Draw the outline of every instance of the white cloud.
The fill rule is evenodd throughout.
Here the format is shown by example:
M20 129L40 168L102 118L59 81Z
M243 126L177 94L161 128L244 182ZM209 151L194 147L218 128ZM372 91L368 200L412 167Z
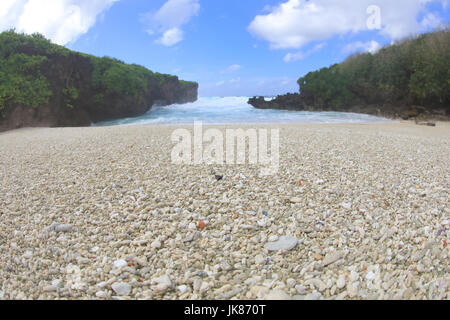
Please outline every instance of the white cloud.
M421 26L425 29L433 29L441 25L442 23L441 19L439 16L439 15L432 13L428 13L423 19L421 22Z
M397 40L410 34L419 32L423 29L417 18L419 14L427 12L426 5L432 2L439 2L445 5L445 0L361 0L357 1L351 0L287 0L276 7L268 14L256 16L249 26L248 29L252 34L269 42L272 49L279 49L300 48L313 41L323 41L335 35L343 35L349 33L356 33L369 30L368 21L372 15L367 13L367 9L372 5L378 6L381 10L381 29L377 31L393 40Z
M222 74L227 73L231 73L239 70L242 69L242 66L238 64L234 64L230 66L226 69L221 71Z
M371 40L373 41L363 42L359 41L357 42L351 43L345 46L343 50L344 53L354 53L360 51L374 53L378 51L381 47L381 46L377 41Z
M289 92L298 92L297 77L292 78L285 76L283 77L266 77L262 78L258 77L252 78L219 79L219 82L211 80L209 81L200 81L199 95L204 97L227 96L262 96L260 95L269 96L274 96Z
M311 49L305 52L301 51L300 51L296 53L289 53L284 57L284 61L287 62L291 62L304 59L312 54L317 52L321 50L322 48L326 46L326 43L320 43L316 45Z
M180 28L189 22L191 18L197 15L200 9L199 0L169 0L155 13L148 13L143 16L143 21L148 27L146 31L151 35L159 34L162 36L156 41L159 43L167 46L171 46L183 40L183 32Z
M171 46L183 40L183 31L177 28L174 28L167 30L157 42L166 46Z
M0 30L3 31L14 27L17 31L29 34L38 32L44 35L55 43L63 45L78 39L78 37L88 32L91 27L95 25L97 18L101 13L110 8L111 4L120 0L14 0L1 0L0 5Z

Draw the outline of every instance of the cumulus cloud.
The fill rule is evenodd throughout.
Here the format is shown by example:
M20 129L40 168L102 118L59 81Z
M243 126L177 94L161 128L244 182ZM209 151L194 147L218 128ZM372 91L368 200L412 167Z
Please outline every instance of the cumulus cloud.
M316 45L311 49L305 52L301 51L300 51L296 53L289 53L284 57L284 61L287 62L291 62L304 59L311 55L311 54L315 53L319 51L326 46L326 43L320 43Z
M442 21L439 15L434 13L427 13L426 15L421 22L421 26L425 29L433 29L440 26L442 23Z
M381 47L381 45L376 41L371 40L373 41L363 42L359 41L357 42L351 43L345 46L343 50L344 53L353 53L362 51L365 52L376 53Z
M242 66L238 64L234 64L230 66L224 70L221 71L222 74L229 73L231 73L239 70L242 69Z
M193 17L197 15L200 9L199 0L169 0L155 13L148 13L143 16L143 21L147 26L147 33L151 35L159 34L160 38L156 41L159 43L167 46L171 46L183 40L183 36L184 34L181 27L189 22Z
M377 31L393 40L397 40L410 34L419 32L424 28L418 18L419 14L427 13L427 4L434 2L440 2L444 7L446 0L361 0L357 1L351 0L288 0L275 7L270 13L256 16L249 26L248 29L252 34L269 42L272 49L285 49L300 48L314 41L324 41L336 35L344 35L350 33L357 33L362 31L373 30L373 24L367 23L373 20L375 11L367 9L374 5L379 7L380 27ZM425 18L430 20L429 16Z
M281 77L268 77L262 78L258 77L252 78L245 78L221 79L221 81L202 82L199 91L199 96L262 96L260 95L269 96L274 96L289 92L297 92L298 90L297 77L292 78L285 76Z
M13 0L0 0L0 30L4 31L8 29L15 28L17 31L29 34L37 32L42 34L57 44L63 45L76 40L82 35L88 32L91 27L94 26L99 15L110 7L115 2L120 0Z
M172 28L163 33L162 37L158 40L157 41L157 42L166 46L171 46L183 40L183 31L177 28Z

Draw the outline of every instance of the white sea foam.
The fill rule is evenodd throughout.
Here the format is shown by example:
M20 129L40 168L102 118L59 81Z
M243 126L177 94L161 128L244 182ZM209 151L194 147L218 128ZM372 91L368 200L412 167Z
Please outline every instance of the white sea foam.
M96 125L128 125L151 124L191 124L195 121L201 121L206 124L253 124L284 123L353 123L384 122L389 120L368 115L360 114L332 112L303 112L276 110L262 110L254 108L247 103L249 97L201 97L195 103L177 104L165 107L154 107L147 113L140 117L123 119L99 123Z

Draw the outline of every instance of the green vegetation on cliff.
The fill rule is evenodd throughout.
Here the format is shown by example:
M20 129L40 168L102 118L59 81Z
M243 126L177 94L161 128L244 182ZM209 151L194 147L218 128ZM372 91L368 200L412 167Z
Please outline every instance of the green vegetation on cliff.
M409 105L421 105L431 107L448 107L450 103L450 29L445 29L400 42L382 49L375 54L367 53L361 53L352 56L342 63L310 73L298 80L302 97L307 105L323 107L334 107L374 104Z
M44 49L53 48L50 46L46 46L46 40L38 35L34 35L24 38L22 42L13 31L0 34L0 111L5 108L7 104L26 104L35 108L42 104L47 103L52 94L48 80L41 74L41 67L47 59L47 56L37 55L28 55L15 50L20 44L26 47L31 46Z
M27 35L17 33L12 30L0 34L0 120L13 112L15 108L29 108L39 110L45 107L49 108L60 117L67 117L53 125L70 125L73 114L68 115L67 110L75 111L80 118L74 125L86 124L89 118L93 122L115 118L139 115L147 111L157 99L172 103L195 99L197 94L198 84L193 82L180 81L177 76L155 73L139 65L130 65L116 59L107 57L99 58L91 55L74 52L64 47L52 43L39 34Z

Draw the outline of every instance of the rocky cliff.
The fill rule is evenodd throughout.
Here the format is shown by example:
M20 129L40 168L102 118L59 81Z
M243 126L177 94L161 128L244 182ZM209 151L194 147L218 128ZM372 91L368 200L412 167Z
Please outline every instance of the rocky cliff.
M24 127L35 127L88 126L97 122L141 115L150 110L154 104L162 106L177 103L193 102L197 100L198 83L179 80L176 76L155 73L141 66L126 64L118 60L106 57L100 58L71 51L63 47L52 44L40 35L29 36L9 31L0 34L0 131Z
M329 111L362 113L390 118L450 120L450 29L444 29L385 47L375 54L369 53L363 53L351 56L342 63L338 64L309 73L298 80L300 94L289 94L270 101L255 97L249 100L250 104L257 108L266 109L277 109L307 111Z
M341 112L365 114L392 119L415 120L439 120L446 121L450 120L450 113L444 108L428 108L421 106L382 104L383 105L369 104L338 106L328 106L308 104L300 94L288 94L280 95L270 101L266 101L264 97L254 97L249 99L248 103L258 109L269 109L295 111L322 112Z

